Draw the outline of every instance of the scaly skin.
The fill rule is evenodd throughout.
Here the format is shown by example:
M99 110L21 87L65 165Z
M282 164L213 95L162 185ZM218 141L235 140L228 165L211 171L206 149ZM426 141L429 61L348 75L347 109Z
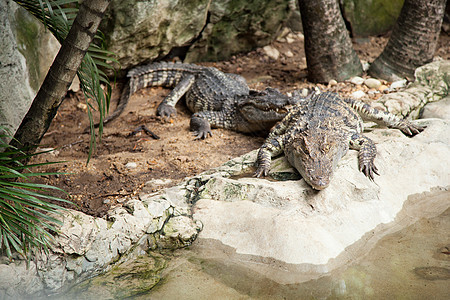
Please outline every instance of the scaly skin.
M203 67L198 65L166 62L159 62L135 68L129 71L128 76L130 80L123 93L116 111L103 122L106 123L118 116L124 109L131 95L142 88L157 86L173 88L169 94L157 108L157 115L168 117L176 114L175 105L185 94L187 107L194 113L191 119L191 129L197 138L205 138L212 135L211 127L221 128L244 132L268 131L275 123L283 118L287 112L286 107L296 102L295 98L287 97L275 89L268 88L263 91L254 91L249 89L243 77L235 74L226 74L213 67Z
M376 152L375 144L367 137L363 135L363 123L360 115L392 128L399 128L405 135L412 136L420 132L425 128L413 124L392 114L380 111L361 102L350 99L340 99L336 93L326 92L312 95L309 100L300 102L293 107L282 121L272 128L267 139L258 151L256 177L267 176L270 169L271 158L284 152L288 160L299 172L305 181L314 189L321 190L329 185L332 175L339 161L347 152L349 148L358 150L359 170L372 180L375 174L380 175L374 163Z

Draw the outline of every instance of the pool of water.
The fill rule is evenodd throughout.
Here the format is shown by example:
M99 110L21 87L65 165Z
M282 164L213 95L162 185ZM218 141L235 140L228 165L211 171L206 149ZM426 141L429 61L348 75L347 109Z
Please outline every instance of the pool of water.
M179 250L164 256L157 254L142 256L121 266L103 275L80 284L58 299L74 298L79 299L121 299L129 296L135 299L450 299L450 191L445 191L416 198L410 208L406 205L395 222L381 226L347 249L346 253L324 266L299 266L293 267L265 259L260 260L239 255L222 245L215 245L211 241L199 239L189 248ZM437 210L427 210L427 203L433 203ZM337 267L339 259L346 259L346 263Z

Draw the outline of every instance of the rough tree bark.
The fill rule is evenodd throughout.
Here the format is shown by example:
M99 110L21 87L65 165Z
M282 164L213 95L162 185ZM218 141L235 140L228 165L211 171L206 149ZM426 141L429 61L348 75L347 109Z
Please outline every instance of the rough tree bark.
M34 151L35 146L39 144L43 136L47 130L59 107L84 57L89 46L93 40L104 13L111 0L85 0L81 3L79 11L68 34L61 47L48 73L29 110L18 129L14 137L18 141L12 140L11 145L18 147L25 147L29 153Z
M432 60L437 44L444 14L446 4L446 0L405 0L404 4L398 19L394 27L390 38L385 48L378 58L371 65L369 72L372 76L392 81L402 78L414 79L414 70L418 67L424 65Z
M313 82L319 82L326 83L333 79L341 81L362 73L362 67L359 59L353 48L349 34L345 26L343 18L341 14L337 0L298 0L301 15L305 39L305 49L308 71L308 79Z

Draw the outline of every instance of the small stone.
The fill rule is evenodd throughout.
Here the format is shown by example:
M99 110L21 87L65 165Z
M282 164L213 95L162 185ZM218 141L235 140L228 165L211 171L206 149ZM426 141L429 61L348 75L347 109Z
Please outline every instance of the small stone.
M129 169L133 169L137 168L137 163L133 162L128 162L126 165L125 163L125 167Z
M79 102L81 103L79 103L76 105L79 109L84 111L87 110L87 104L83 103Z
M367 61L365 61L361 60L361 63L363 71L365 72L369 69L370 65Z
M359 99L367 95L366 94L366 93L361 90L360 90L353 92L351 95L352 98Z
M278 36L279 38L283 38L287 36L291 33L291 30L287 27L283 27L279 35Z
M304 35L300 32L296 34L298 35L297 36L300 41L303 41L304 39Z
M275 60L278 60L280 54L278 50L275 48L269 45L264 47L263 48L263 49L266 55L271 58Z
M388 86L387 86L383 84L378 87L378 91L383 92L388 91Z
M301 95L304 97L307 97L309 93L309 90L305 88L304 87L301 91Z
M288 44L292 44L295 40L295 39L289 36L287 36L286 39L286 41Z
M390 89L395 90L395 89L399 89L405 87L407 83L407 80L405 79L401 80L399 80L392 83L390 87Z
M364 83L364 79L358 76L354 76L356 77L352 77L350 80L350 82L356 85L362 85Z
M290 58L294 56L294 55L289 49L285 54L285 56Z
M364 81L364 83L365 85L370 88L377 89L381 86L381 82L377 79L373 78L369 78Z
M330 86L336 86L337 85L337 81L333 79L331 79L328 84Z

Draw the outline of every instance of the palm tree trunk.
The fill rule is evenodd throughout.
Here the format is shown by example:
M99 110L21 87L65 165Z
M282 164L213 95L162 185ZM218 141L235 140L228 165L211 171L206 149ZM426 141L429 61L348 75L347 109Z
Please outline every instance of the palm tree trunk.
M29 110L15 134L14 138L11 142L12 146L28 148L30 153L34 152L33 148L39 144L43 136L47 130L59 107L90 45L93 40L104 13L111 0L84 0L81 4L79 11L68 34L61 47L48 73Z
M371 65L369 72L372 76L392 81L405 77L412 80L414 79L414 72L416 68L425 64L432 60L436 47L440 32L446 4L446 0L405 0L399 17L394 27L390 38L385 48L378 58Z
M326 83L333 79L341 81L362 73L362 67L359 58L354 50L342 16L339 7L337 0L299 0L299 5L302 21L305 39L305 49L308 71L308 79L313 82L319 82Z

